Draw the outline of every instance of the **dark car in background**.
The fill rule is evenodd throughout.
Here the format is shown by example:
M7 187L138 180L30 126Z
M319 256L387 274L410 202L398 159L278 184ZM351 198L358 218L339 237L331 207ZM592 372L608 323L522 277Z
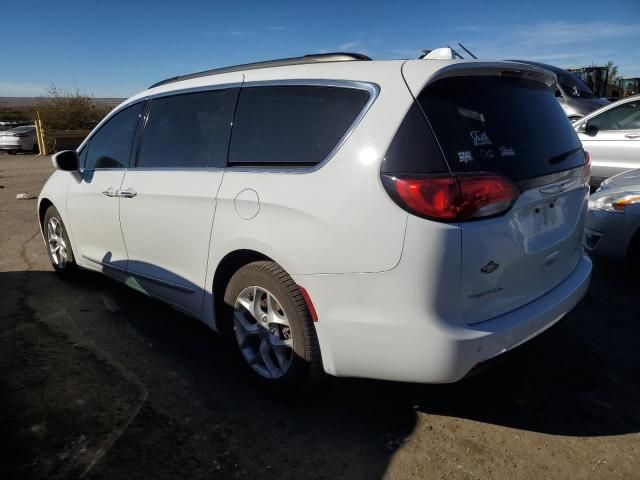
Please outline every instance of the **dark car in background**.
M610 103L607 99L597 97L580 78L564 69L550 65L532 61L524 60L510 60L512 61L537 66L553 72L557 76L558 84L557 83L556 97L567 115L571 121L576 121L586 115Z

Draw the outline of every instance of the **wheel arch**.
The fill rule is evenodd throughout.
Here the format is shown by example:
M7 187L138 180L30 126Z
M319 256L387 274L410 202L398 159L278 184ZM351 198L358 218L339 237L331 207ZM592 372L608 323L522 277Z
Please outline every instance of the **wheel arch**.
M247 249L238 249L228 253L221 259L214 272L212 289L213 293L215 322L217 330L222 331L225 329L224 322L221 321L224 316L224 293L228 284L235 272L246 265L256 261L273 261L277 263L275 260L264 254L255 250Z
M43 225L45 213L49 207L54 205L52 201L45 197L40 200L40 202L38 208L38 216L39 224L41 228L42 231L44 231L44 225Z

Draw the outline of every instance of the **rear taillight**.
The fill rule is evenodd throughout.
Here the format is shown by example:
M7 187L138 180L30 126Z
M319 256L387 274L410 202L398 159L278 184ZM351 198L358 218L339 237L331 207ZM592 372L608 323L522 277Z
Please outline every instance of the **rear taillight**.
M407 211L427 218L446 221L462 221L493 216L503 213L508 210L519 195L519 191L515 184L508 179L499 175L479 173L453 176L439 176L416 178L403 175L396 176L390 175L383 175L385 187L394 200Z
M586 151L584 151L585 163L582 172L582 180L583 184L587 184L589 182L591 175L591 161L589 153Z

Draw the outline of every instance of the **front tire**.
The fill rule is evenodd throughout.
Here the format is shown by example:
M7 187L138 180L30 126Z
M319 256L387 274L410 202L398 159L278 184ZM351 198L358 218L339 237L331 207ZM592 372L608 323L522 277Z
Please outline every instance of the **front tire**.
M69 277L78 271L67 231L59 213L55 207L52 205L47 208L45 213L43 225L43 231L47 247L47 251L54 270L63 277Z
M257 382L278 393L312 389L322 378L323 372L319 346L310 312L299 288L287 273L273 261L259 261L247 265L239 269L230 280L225 293L226 332L233 349L248 372Z

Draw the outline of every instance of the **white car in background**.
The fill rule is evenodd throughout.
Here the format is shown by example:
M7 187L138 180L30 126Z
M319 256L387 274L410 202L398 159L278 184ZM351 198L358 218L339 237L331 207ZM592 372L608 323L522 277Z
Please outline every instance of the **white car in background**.
M589 208L583 242L585 249L591 254L601 256L609 259L623 261L636 272L640 271L640 169L628 171L609 178L602 182L601 187L589 198Z
M77 151L60 152L52 158L57 169L41 191L38 206L40 225L54 269L62 275L70 275L79 267L103 273L163 301L226 334L240 361L255 379L278 390L311 385L323 371L331 375L433 383L458 381L477 366L531 339L566 315L587 292L592 267L580 244L585 221L589 164L576 134L554 96L555 75L534 66L504 62L443 60L373 61L358 54L326 54L225 68L165 80L126 100L98 125Z
M592 165L592 185L597 186L605 179L631 169L640 168L640 94L617 101L590 114L573 124L576 130L585 150L590 154Z
M10 153L14 153L22 151L32 152L36 152L38 148L35 131L35 126L21 126L0 132L0 150L8 151Z

